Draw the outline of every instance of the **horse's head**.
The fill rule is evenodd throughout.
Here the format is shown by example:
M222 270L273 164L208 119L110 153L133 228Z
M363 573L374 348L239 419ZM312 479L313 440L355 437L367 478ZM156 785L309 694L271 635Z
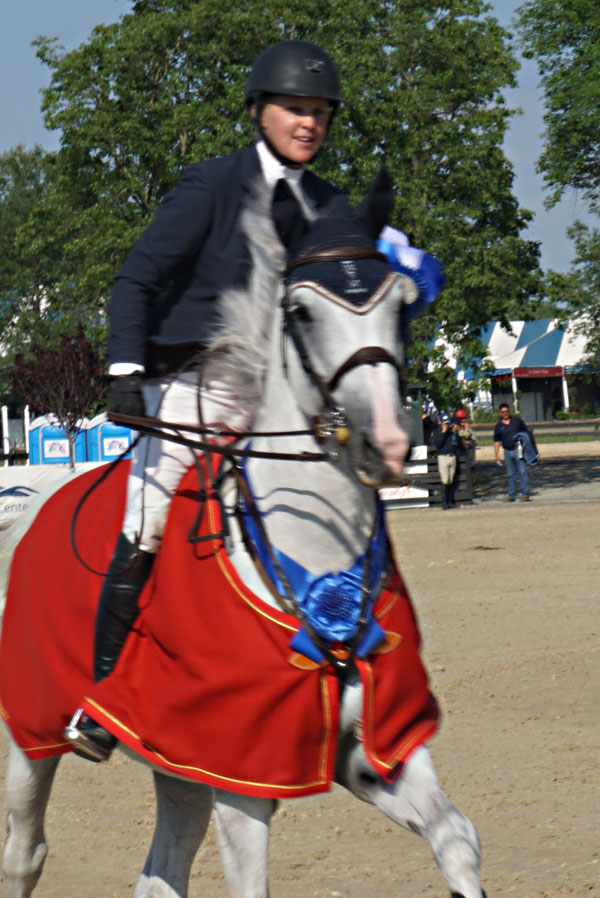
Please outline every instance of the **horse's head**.
M297 401L305 415L314 421L319 439L330 447L339 448L340 463L349 463L360 480L371 487L378 487L399 475L410 448L409 419L402 407L400 374L403 361L400 326L402 307L416 298L416 288L410 279L392 272L386 259L376 251L374 240L355 219L325 216L316 220L290 247L285 279L286 291L283 303L285 336L285 371Z

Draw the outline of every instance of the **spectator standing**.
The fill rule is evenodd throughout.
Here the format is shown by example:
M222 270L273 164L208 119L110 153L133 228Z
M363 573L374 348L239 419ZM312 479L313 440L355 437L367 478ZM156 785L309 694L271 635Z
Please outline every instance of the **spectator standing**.
M516 501L516 479L518 473L521 489L521 501L530 501L530 494L526 460L525 459L524 442L529 441L530 445L534 445L525 423L519 416L511 416L509 405L504 403L499 406L500 418L494 429L494 446L496 463L501 464L499 452L502 445L508 480L508 495L506 501L512 502Z
M455 507L454 493L455 479L457 468L457 453L463 450L463 444L458 434L459 426L456 422L453 423L447 413L442 413L439 424L432 436L432 442L437 451L437 459L441 485L442 508L446 510Z
M471 470L473 470L475 463L475 450L477 443L470 426L464 409L459 409L455 412L454 419L459 427L458 434L462 442L466 457L467 457Z
M426 403L423 403L421 416L422 420L424 444L427 446L431 445L432 435L436 426L432 412L428 407Z

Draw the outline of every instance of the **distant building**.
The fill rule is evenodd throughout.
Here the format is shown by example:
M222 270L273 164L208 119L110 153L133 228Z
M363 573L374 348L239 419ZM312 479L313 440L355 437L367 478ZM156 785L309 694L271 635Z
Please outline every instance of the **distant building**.
M572 327L558 328L552 318L526 322L518 321L510 322L512 333L506 332L498 321L489 323L480 338L494 367L491 391L479 394L477 404L498 407L502 402L517 403L520 412L526 420L534 421L549 420L560 410L588 408L595 409L600 415L600 373L589 371L584 362L586 337L573 331ZM470 370L457 370L458 380L469 380L474 376L475 362Z

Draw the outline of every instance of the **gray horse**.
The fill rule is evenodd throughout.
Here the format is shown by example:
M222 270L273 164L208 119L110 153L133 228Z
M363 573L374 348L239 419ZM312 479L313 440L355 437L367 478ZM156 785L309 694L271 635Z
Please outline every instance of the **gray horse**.
M433 725L418 735L416 721L407 728L415 737L386 776L376 767L365 733L365 679L359 675L386 641L374 614L383 574L377 578L377 554L388 552L385 537L377 537L381 513L376 488L400 474L410 446L409 427L399 399L398 374L401 357L399 317L418 292L410 278L387 270L370 237L353 222L336 219L299 227L298 209L281 230L297 248L283 284L281 246L259 201L244 214L254 260L250 290L225 298L224 325L204 368L203 377L235 378L256 408L255 431L242 472L231 464L220 479L222 513L227 525L227 563L262 607L300 619L305 641L297 646L298 657L340 681L334 779L363 801L376 805L391 820L428 840L437 864L454 898L481 898L479 841L474 826L441 791L425 741ZM270 821L279 794L237 794L233 786L221 789L211 781L193 781L156 763L157 822L150 853L134 891L134 898L187 898L190 867L214 813L225 874L235 898L268 898L267 861ZM10 898L29 898L41 874L47 850L44 834L44 816L60 754L34 760L12 741L7 774L8 833L2 862ZM333 582L316 614L290 589L285 564L304 571L309 582ZM358 600L346 612L336 606L336 577L355 568L359 560ZM4 535L3 555L5 574L24 525ZM366 217L372 235L383 225L373 209ZM297 432L284 445L288 458L282 458L282 432ZM333 620L344 636L326 637ZM262 544L249 552L251 539ZM265 743L267 757L275 746ZM344 652L333 651L342 642Z

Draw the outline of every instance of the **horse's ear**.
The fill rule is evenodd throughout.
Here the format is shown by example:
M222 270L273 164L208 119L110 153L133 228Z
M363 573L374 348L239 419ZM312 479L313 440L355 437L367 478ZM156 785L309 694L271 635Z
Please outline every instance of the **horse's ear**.
M382 165L369 187L363 200L354 213L354 217L357 222L369 235L373 240L377 239L390 218L393 206L393 185L386 167Z
M309 229L309 224L304 216L299 202L289 185L284 179L279 179L276 184L274 191L272 203L272 213L276 231L284 246L289 250L299 243Z

